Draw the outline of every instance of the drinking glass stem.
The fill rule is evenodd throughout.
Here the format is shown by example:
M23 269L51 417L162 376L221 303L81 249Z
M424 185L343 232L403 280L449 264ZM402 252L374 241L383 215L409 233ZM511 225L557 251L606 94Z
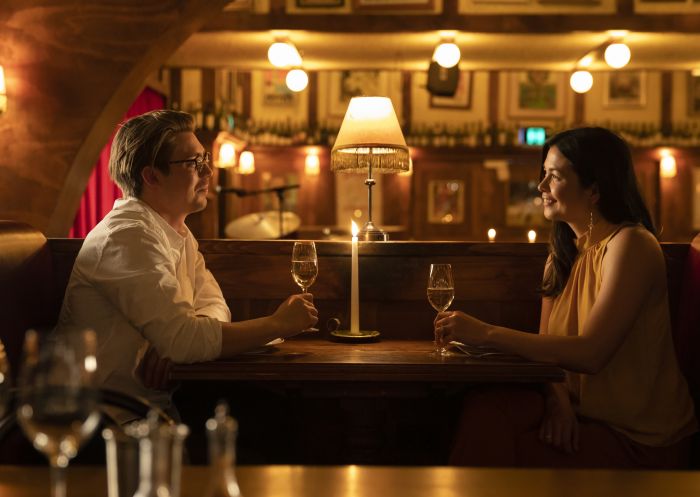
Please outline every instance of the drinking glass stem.
M51 487L51 497L66 497L66 478L65 480L66 468L59 466L56 462L52 462L50 471Z

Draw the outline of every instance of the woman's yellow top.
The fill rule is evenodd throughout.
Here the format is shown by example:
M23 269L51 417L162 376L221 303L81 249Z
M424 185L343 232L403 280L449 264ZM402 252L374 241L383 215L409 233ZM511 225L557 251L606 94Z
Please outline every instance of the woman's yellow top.
M637 442L650 446L668 446L698 430L693 407L687 384L679 369L672 340L668 298L656 303L651 301L645 303L623 343L603 369L593 375L568 372L566 380L572 397L572 401L579 415L603 422ZM612 226L607 234L603 233L600 241L589 245L586 234L577 240L578 254L563 292L554 299L548 327L548 334L570 336L581 334L599 293L602 279L602 265L608 242L622 229L645 229L640 226Z

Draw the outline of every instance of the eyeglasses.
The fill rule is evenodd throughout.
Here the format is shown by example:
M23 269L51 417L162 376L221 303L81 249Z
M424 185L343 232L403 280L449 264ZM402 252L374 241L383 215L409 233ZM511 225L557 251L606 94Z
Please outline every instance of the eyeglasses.
M203 156L198 155L194 158L181 160L169 161L168 164L187 164L187 166L195 169L198 175L203 175L205 171L205 167L211 170L211 155L209 152L205 152Z

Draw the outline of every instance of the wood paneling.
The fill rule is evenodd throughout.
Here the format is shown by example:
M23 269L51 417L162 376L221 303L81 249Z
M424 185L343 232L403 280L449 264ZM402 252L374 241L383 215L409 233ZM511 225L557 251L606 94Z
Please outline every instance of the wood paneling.
M117 4L77 0L0 2L0 43L7 82L9 109L0 119L0 218L25 221L51 236L63 236L67 234L95 161L114 128L142 88L147 76L158 68L174 50L209 18L221 11L227 0L146 0L136 3Z

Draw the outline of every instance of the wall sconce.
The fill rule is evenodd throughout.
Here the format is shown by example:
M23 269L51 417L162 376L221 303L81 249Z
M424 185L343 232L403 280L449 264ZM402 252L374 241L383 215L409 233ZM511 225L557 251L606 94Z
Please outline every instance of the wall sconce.
M320 173L320 161L319 156L315 153L308 153L305 158L305 174L308 176L318 176Z
M288 88L292 91L296 92L300 92L304 90L308 85L309 79L307 74L304 70L300 68L296 68L291 70L287 73L285 81Z
M218 168L225 169L235 167L236 163L237 154L246 147L246 142L234 135L226 131L220 131L217 135L213 143L212 150L214 165Z
M661 155L659 166L660 168L660 176L663 178L674 178L677 174L677 166L675 157L669 149L662 149L660 153Z
M4 71L3 66L0 66L0 115L7 111L7 98L5 80Z
M239 165L236 171L239 174L246 175L255 173L255 161L253 152L249 151L244 151L240 153L239 161Z
M273 66L281 68L292 67L298 67L302 65L302 58L299 52L293 43L288 40L281 40L273 43L268 50L268 60Z
M611 67L617 69L624 67L629 63L631 56L631 52L629 48L623 41L628 32L623 30L618 31L608 31L608 34L611 36L612 40L605 49L604 54L604 58L607 64Z

